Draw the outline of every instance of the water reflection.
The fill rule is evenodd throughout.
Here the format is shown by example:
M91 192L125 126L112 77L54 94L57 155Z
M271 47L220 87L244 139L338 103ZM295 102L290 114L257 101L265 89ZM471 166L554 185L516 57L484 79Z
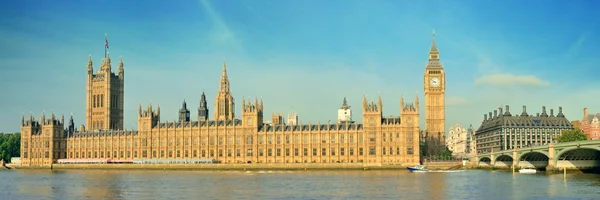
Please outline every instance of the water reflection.
M483 199L512 199L569 198L592 199L600 196L600 175L578 174L569 175L567 181L562 180L562 174L558 175L535 174L529 175L508 172L488 171L471 171L451 173L411 173L404 171L298 171L291 172L279 171L245 172L137 171L37 171L30 170L15 171L0 171L0 180L0 187L4 188L0 194L5 199L158 199L334 199Z

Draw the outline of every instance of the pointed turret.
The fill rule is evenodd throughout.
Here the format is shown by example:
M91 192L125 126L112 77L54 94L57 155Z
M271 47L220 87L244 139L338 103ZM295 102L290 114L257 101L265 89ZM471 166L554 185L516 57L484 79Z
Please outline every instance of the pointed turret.
M382 101L380 93L378 91L378 105L377 103L378 111L381 112L382 112Z
M73 115L71 114L67 129L70 134L74 132L75 126L74 124ZM80 130L83 131L85 130Z
M185 99L184 100L182 104L182 107L179 112L179 122L189 122L190 120L190 112L187 108L187 105Z
M367 95L363 95L363 102L362 100L363 108L363 113L366 109L367 111L368 104L367 99Z
M120 60L118 66L118 71L119 75L123 74L124 72L124 66L122 58L122 56L120 56Z
M87 71L88 74L92 74L93 72L93 64L91 54L89 54L88 62Z
M224 61L222 71L222 75L220 83L220 91L223 91L228 92L229 90L229 83L228 78L226 65L226 61Z
M341 105L340 109L348 109L351 107L347 104L347 100L346 97L344 97L342 107Z
M21 126L24 126L25 125L24 114L25 113L22 113L21 122Z
M400 110L402 111L404 108L404 100L403 95L401 95L400 104Z
M415 98L415 104L414 102L415 106L415 109L418 110L419 110L419 100L418 96L419 96L417 92Z
M111 70L111 65L110 52L107 52L107 54L106 58L104 58L101 68L101 71L104 72L110 72Z

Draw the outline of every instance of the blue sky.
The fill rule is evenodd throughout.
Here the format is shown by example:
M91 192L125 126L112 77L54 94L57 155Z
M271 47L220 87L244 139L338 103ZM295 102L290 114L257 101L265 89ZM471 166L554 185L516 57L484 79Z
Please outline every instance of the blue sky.
M591 112L600 112L600 83L598 65L600 59L598 14L592 9L600 6L598 1L511 0L499 1L366 1L340 0L240 1L180 0L168 3L164 1L70 0L43 1L37 0L4 2L0 9L0 94L0 132L19 131L20 114L40 116L42 112L73 115L77 124L85 124L85 71L90 53L97 71L104 52L104 34L107 33L115 72L119 55L123 56L126 77L125 127L137 129L137 108L140 103L145 107L150 103L161 106L161 120L175 120L181 103L185 98L195 119L201 92L206 92L212 113L219 82L223 60L227 60L232 92L238 103L236 110L239 116L242 97L262 97L265 105L265 118L270 119L271 113L296 111L303 123L334 120L344 97L354 109L354 120L361 120L361 101L364 94L373 102L379 92L382 96L384 115L398 115L400 95L411 102L417 93L421 101L421 124L424 125L423 76L430 46L432 29L436 30L436 39L447 75L446 112L446 128L456 123L478 127L484 114L502 105L510 105L512 113L520 113L522 105L528 105L528 113L540 112L543 105L556 110L562 105L565 115L571 120L581 119L583 107L588 107Z

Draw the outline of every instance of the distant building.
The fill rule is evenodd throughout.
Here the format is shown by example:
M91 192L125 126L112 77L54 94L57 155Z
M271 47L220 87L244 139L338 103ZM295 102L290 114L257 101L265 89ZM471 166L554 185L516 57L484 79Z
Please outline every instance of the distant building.
M287 121L288 125L297 125L298 123L298 116L296 112L292 113L288 113L288 117Z
M352 121L352 112L351 108L347 103L346 97L345 96L343 102L342 106L338 110L338 117L337 122L340 123L354 123L354 121Z
M519 115L511 115L508 104L504 113L501 107L488 114L484 114L484 119L476 132L476 143L477 153L485 153L493 151L499 151L538 145L543 145L551 143L561 134L563 130L572 130L573 128L570 122L562 112L562 107L559 107L559 112L555 117L552 109L550 109L550 115L547 114L545 106L542 107L542 113L535 116L529 115L526 111L526 106L523 106L523 112Z
M593 114L589 114L587 108L584 108L584 113L583 117L581 121L580 128L586 135L588 140L596 140L600 139L600 124L599 120L600 116L600 113Z
M469 154L473 154L475 151L476 153L475 138L475 131L472 125L472 124L467 128L466 145L466 153Z
M456 157L465 157L468 152L468 146L467 148L468 138L467 140L468 133L467 129L464 128L459 125L461 124L457 122L455 126L450 126L448 134L446 137L446 145L451 152L452 150L452 155Z
M285 125L285 123L283 119L283 117L280 112L279 114L278 112L278 114L272 113L272 125Z

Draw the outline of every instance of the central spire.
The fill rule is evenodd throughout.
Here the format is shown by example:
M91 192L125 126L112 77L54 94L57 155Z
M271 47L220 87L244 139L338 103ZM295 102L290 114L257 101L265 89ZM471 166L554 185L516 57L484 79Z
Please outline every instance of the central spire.
M227 75L226 62L224 59L221 81L220 82L220 88L215 101L215 115L214 119L218 121L225 120L234 120L234 111L235 107L234 100L231 94L230 90L230 86Z
M435 37L435 30L432 30L432 45L430 49L429 55L429 59L432 60L438 60L439 58L439 52L436 44Z
M226 62L225 60L223 66L222 71L222 75L220 85L220 91L228 92L229 90L229 83L227 73Z

